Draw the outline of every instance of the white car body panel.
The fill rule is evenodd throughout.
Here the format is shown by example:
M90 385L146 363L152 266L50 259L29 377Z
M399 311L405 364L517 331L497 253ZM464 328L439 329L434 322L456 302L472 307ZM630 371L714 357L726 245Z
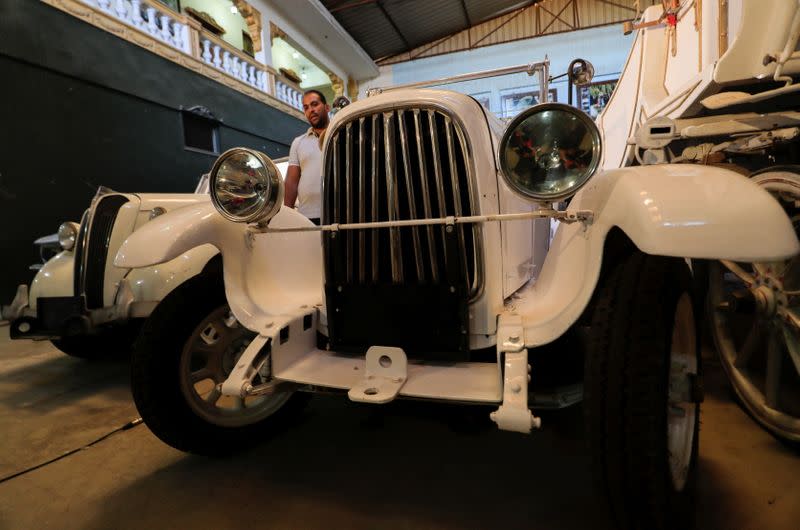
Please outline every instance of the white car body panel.
M531 347L548 343L560 336L579 318L594 292L600 271L605 237L613 227L618 227L645 253L665 256L742 261L768 261L786 258L800 252L800 247L790 221L778 203L765 191L745 177L721 168L685 165L661 165L655 166L623 168L604 172L596 176L573 199L571 208L595 211L594 221L588 229L579 223L560 225L540 277L509 301L507 308L523 317L526 346Z
M800 251L791 223L775 200L757 185L732 171L711 167L662 165L619 169L600 173L574 197L571 208L594 211L593 224L561 224L539 277L515 295L504 309L522 315L527 347L541 345L556 339L574 323L594 293L602 261L603 246L607 233L616 225L645 253L665 256L752 261L780 260ZM256 234L249 239L246 225L226 221L206 204L183 208L153 221L126 240L115 261L118 267L141 267L168 261L201 244L212 244L222 252L225 272L226 294L236 317L247 327L258 332L280 315L289 315L302 306L322 305L323 282L321 245L318 232ZM306 218L285 207L270 223L274 228L308 225Z
M36 300L41 297L57 297L72 296L74 288L73 280L74 262L74 253L71 251L62 251L45 263L35 276L30 286L29 297L29 307L35 311L36 307Z
M184 252L179 256L168 262L144 268L130 269L125 278L131 288L134 298L130 316L135 318L148 316L154 305L186 280L200 274L211 259L218 254L218 250L210 245L203 245Z
M112 259L108 259L105 266L103 300L104 308L102 312L124 317L146 317L158 301L178 285L202 271L204 267L218 251L211 246L188 251L170 262L159 266L133 270L115 267ZM210 204L209 196L205 194L121 194L129 200L119 209L109 241L108 256L113 257L126 238L134 231L148 222L151 211L158 206L168 211L188 205L201 203ZM30 286L28 304L24 314L36 317L37 299L43 298L74 296L74 251L63 251L43 265L34 278ZM115 308L120 296L119 286L123 280L128 282L134 297L129 306L129 314L121 315ZM110 309L115 309L114 313L108 313Z
M610 169L628 165L633 162L633 149L629 142L638 128L650 118L657 116L675 119L691 117L699 112L701 99L720 92L726 85L771 77L775 71L775 63L763 65L764 54L780 52L789 35L793 14L798 8L797 0L732 0L727 2L728 30L728 49L720 57L719 42L719 3L702 1L701 30L695 29L695 0L691 0L681 5L676 52L673 57L664 24L638 31L619 82L609 102L596 122L601 131L605 148L601 168ZM646 22L658 20L662 13L662 6L652 6L645 10L642 20ZM800 57L786 62L784 74L791 75L800 73Z
M117 266L129 268L145 267L170 261L192 249L204 245L212 245L222 253L226 292L232 311L242 324L252 330L264 330L266 325L281 315L294 313L302 306L313 307L323 303L322 247L319 232L283 233L260 234L249 239L246 225L227 221L208 203L186 207L156 219L129 237L122 246L115 260ZM309 220L294 210L283 207L271 222L272 227L313 226Z

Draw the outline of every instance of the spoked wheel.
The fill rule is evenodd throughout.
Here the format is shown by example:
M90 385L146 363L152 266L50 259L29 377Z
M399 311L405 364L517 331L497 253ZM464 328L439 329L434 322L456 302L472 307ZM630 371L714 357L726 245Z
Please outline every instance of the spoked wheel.
M722 365L738 397L754 418L772 433L787 440L800 441L800 255L781 262L741 263L726 261L715 263L711 265L708 299L712 332ZM780 202L794 223L796 230L800 227L800 166L784 166L772 168L755 175L752 179L771 192Z
M244 398L223 396L219 389L255 335L240 325L229 310L220 278L201 275L186 282L166 297L148 319L134 348L132 362L132 391L135 403L145 423L156 436L166 443L180 450L201 454L219 455L234 452L258 441L267 429L290 417L304 404L305 396L286 391ZM257 385L269 379L269 373L263 373L253 382Z
M290 398L288 393L242 398L222 395L218 388L225 381L246 348L255 336L254 333L241 326L231 312L228 306L224 304L209 314L196 328L185 344L180 358L180 385L185 399L194 413L212 424L227 427L238 427L255 423L269 416L279 409ZM262 376L258 374L252 383L256 385L263 383Z
M685 529L693 526L697 454L699 441L700 387L701 370L691 280L686 264L681 260L645 255L637 252L618 267L600 291L594 311L586 360L584 409L594 477L600 494L607 499L610 511L618 526L624 529Z

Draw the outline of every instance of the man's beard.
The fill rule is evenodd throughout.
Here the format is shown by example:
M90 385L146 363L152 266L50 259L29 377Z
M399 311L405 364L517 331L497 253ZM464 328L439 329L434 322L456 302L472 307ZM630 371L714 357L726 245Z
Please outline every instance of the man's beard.
M329 121L329 119L326 113L323 113L317 118L316 122L312 121L311 124L313 128L318 129L327 128Z

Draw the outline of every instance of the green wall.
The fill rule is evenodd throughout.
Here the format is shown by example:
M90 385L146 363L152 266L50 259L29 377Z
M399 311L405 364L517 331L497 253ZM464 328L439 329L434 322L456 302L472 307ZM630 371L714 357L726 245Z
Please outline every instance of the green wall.
M191 192L199 176L210 168L216 156L184 149L180 108L200 105L209 108L220 120L220 149L241 145L257 148L273 157L286 156L292 139L307 127L302 121L149 52L36 0L0 0L0 189L0 250L0 303L9 304L17 284L31 281L33 273L27 267L39 259L32 242L38 237L55 232L62 221L78 220L100 184L121 191L150 192Z

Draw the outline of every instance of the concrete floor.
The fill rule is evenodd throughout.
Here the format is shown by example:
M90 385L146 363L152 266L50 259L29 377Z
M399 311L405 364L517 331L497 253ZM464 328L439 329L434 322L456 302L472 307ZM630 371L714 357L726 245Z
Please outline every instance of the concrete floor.
M580 408L544 415L543 429L530 437L495 430L465 414L463 408L401 401L382 408L354 404L337 396L316 396L294 429L279 433L244 454L226 459L210 459L181 454L158 441L143 424L113 435L87 449L0 484L0 529L112 529L259 528L290 529L343 528L353 529L560 528L606 528L592 494L583 439ZM66 357L47 343L8 340L7 328L0 328L0 479L85 445L138 416L129 393L127 361L121 359L92 363ZM800 453L767 435L733 402L718 364L712 356L707 364L707 396L702 415L701 470L698 527L706 529L795 529L800 519Z

